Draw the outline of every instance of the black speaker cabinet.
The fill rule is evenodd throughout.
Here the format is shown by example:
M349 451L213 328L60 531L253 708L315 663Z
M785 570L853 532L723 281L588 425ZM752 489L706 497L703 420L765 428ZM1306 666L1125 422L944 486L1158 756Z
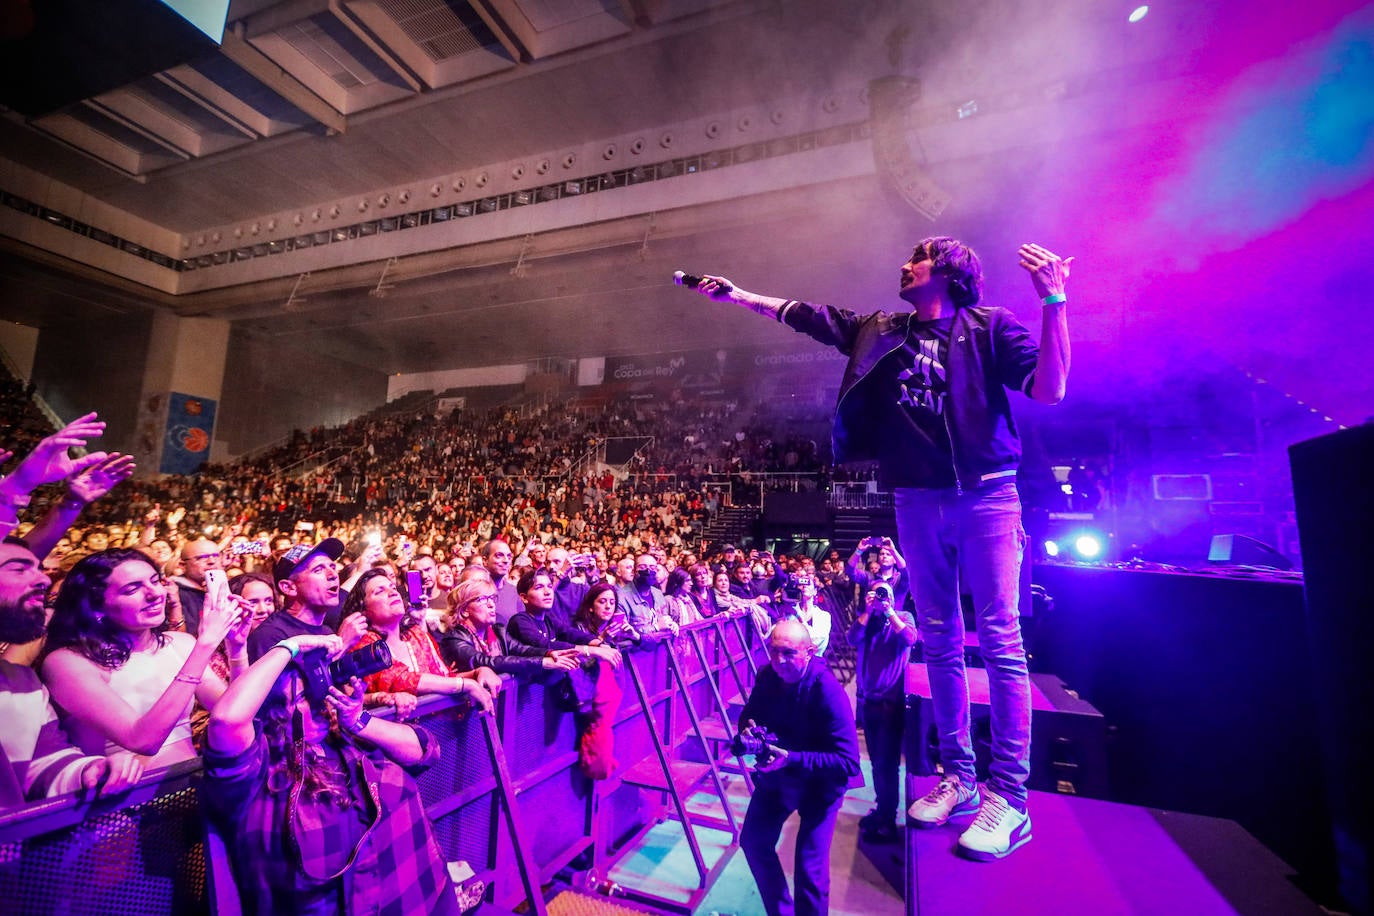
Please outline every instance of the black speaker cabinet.
M1368 567L1374 554L1374 425L1368 424L1292 445L1289 450L1304 575L1309 650L1324 773L1342 895L1355 913L1374 913L1370 882L1374 851L1374 789L1369 748L1374 745L1374 679L1370 672L1369 646L1374 645L1374 579Z
M1092 705L1068 692L1056 676L1032 673L1032 739L1029 789L1108 798L1105 719ZM924 663L912 663L907 670L907 718L904 739L908 770L919 775L934 775L940 757L927 669ZM966 668L969 687L971 729L979 780L985 780L988 774L990 733L987 671L983 668Z

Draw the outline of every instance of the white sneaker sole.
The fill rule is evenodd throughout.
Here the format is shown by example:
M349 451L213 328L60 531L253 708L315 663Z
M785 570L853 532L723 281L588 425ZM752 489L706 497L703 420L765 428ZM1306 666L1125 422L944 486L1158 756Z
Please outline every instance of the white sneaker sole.
M1030 822L1028 818L1025 824L1024 833L1004 851L987 851L968 848L961 843L957 845L957 850L961 855L974 861L987 862L996 861L1006 857L1029 842L1032 838Z

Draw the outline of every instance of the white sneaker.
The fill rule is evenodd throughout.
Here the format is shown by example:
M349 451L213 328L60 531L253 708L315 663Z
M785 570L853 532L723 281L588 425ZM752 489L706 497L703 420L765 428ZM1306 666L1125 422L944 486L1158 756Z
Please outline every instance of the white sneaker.
M943 825L953 816L968 813L978 809L980 804L980 793L976 784L971 788L963 784L956 776L946 774L931 791L910 805L908 816L917 827L937 827Z
M1028 814L1017 811L1001 796L989 788L982 792L982 800L977 816L971 825L958 839L958 850L966 857L980 861L991 861L1003 858L1032 839L1031 822Z

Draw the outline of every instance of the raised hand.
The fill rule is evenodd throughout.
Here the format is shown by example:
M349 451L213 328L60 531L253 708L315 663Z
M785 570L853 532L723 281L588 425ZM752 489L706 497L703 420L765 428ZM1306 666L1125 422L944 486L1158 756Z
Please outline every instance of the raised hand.
M88 504L106 496L114 486L131 476L136 467L133 456L115 452L110 454L101 461L72 477L68 484L69 495L84 503Z
M102 457L91 462L89 454L78 466L68 453L69 448L83 448L89 439L103 435L106 424L93 412L76 420L41 441L30 454L23 459L5 481L6 488L17 494L26 495L42 485L61 481L95 464L104 457L104 453L93 453Z
M350 615L340 625L338 634L343 643L345 650L351 650L368 631L369 626L366 617L359 611Z
M227 586L222 590L212 585L207 591L200 622L200 627L197 637L198 642L216 647L225 640L231 630L237 626L242 618L251 617L245 605L241 605L227 590Z
M1064 259L1035 243L1026 243L1018 249L1020 265L1029 272L1037 295L1041 298L1051 295L1063 295L1064 285L1070 274L1073 257Z
M232 659L245 651L247 639L252 630L252 615L247 603L240 596L231 596L232 600L240 606L241 615L238 621L227 632L225 638L225 647L227 656Z
M386 556L384 547L379 543L377 544L369 544L364 550L359 559L359 567L365 571L385 562Z

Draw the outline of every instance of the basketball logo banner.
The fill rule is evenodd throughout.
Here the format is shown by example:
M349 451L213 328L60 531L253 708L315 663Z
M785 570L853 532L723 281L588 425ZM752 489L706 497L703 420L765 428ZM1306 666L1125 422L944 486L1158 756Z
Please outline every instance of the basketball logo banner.
M195 473L207 462L212 440L217 401L174 392L170 394L160 468L160 473L185 474Z

